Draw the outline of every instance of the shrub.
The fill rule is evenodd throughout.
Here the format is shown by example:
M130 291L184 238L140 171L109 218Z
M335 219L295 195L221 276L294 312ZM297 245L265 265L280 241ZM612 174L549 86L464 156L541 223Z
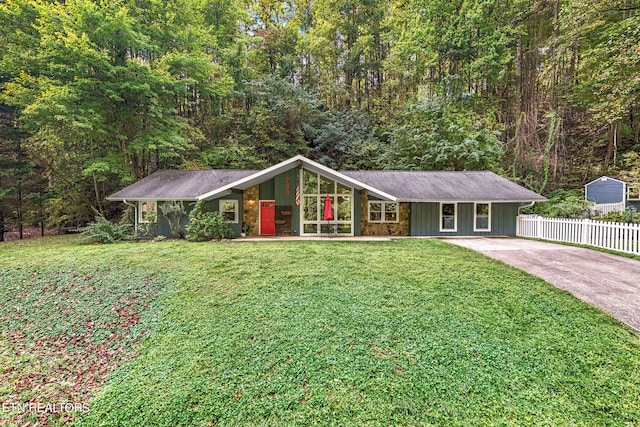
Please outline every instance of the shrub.
M203 204L200 200L189 214L189 224L187 227L187 233L186 238L190 241L203 241L215 239L231 238L234 237L234 231L229 221L218 212L205 212Z
M95 221L90 223L86 226L81 228L80 230L83 235L83 239L90 242L105 243L110 243L130 239L132 236L131 232L132 226L129 222L123 219L120 223L113 223L100 214L95 217Z
M591 214L590 209L591 203L585 200L583 191L575 190L557 190L549 194L547 202L536 203L533 208L522 212L536 214L554 218L589 218Z
M178 238L183 237L182 223L182 219L186 214L183 202L169 201L162 204L160 208L169 225L171 235Z
M596 219L604 221L624 223L640 223L640 213L636 211L636 209L632 207L627 207L625 211L621 212L611 212L607 214L601 216Z

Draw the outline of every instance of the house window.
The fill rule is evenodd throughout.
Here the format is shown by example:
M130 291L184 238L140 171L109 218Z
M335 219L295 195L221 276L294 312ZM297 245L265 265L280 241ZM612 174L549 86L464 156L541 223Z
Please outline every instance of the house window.
M395 202L368 201L369 223L397 223L399 220L399 204Z
M491 231L491 205L488 203L474 203L474 231Z
M640 186L628 186L627 189L627 199L630 200L640 200Z
M301 187L301 227L303 235L324 234L339 234L350 235L354 233L353 227L354 197L352 188L314 171L303 169ZM328 195L330 200L333 219L329 221L323 220Z
M457 231L456 210L456 203L440 203L440 232L453 232Z
M139 223L155 223L157 220L157 201L140 201L139 210Z
M238 206L238 200L224 199L219 201L219 210L221 215L232 223L239 223Z

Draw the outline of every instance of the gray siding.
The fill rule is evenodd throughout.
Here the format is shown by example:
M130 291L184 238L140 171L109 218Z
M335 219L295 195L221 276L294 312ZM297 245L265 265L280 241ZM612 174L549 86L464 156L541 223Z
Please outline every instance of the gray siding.
M474 203L457 203L457 232L440 232L439 225L440 217L439 215L440 203L411 203L410 224L410 235L415 236L481 236L485 235L502 236L515 236L516 232L516 226L517 212L519 204L515 203L491 203L491 232L476 232L473 230L474 226Z
M624 188L624 183L612 179L608 179L605 181L599 180L590 183L585 186L586 198L589 201L597 203L616 203L621 202L625 199Z

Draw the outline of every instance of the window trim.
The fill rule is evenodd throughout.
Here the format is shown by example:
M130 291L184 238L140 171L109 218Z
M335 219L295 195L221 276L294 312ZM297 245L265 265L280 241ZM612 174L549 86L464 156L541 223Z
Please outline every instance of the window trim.
M473 223L474 229L473 227L474 232L491 232L492 207L492 203L488 202L474 202L474 216ZM477 205L487 205L488 207L487 224L487 228L477 228L477 219L478 218L477 211Z
M157 222L158 218L158 200L140 200L138 208L138 223L147 224ZM154 203L154 210L146 211L143 210L143 205L148 203ZM155 218L153 221L146 219L144 214L150 212L155 212Z
M458 206L458 202L439 202L439 232L457 232L457 228ZM454 227L450 229L448 227L447 229L443 228L443 205L454 205L454 210L453 221Z
M369 200L367 204L367 217L368 223L399 223L400 219L400 214L399 210L400 206L400 203L396 201L396 202L377 200ZM381 220L371 220L371 204L375 204L381 204ZM385 219L386 207L387 204L395 204L395 220L391 221Z
M224 217L224 214L222 208L224 203L230 202L234 204L234 215L235 219L231 221L230 222L234 224L238 224L239 222L239 201L235 199L219 199L219 204L218 208L220 215Z

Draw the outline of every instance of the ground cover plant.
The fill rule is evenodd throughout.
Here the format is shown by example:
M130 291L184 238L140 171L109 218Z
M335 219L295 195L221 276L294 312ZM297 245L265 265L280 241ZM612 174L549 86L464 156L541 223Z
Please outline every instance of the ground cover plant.
M434 240L402 240L387 242L323 242L191 243L182 241L88 245L53 239L51 244L0 244L0 267L73 264L129 270L142 267L150 277L161 277L166 285L156 301L149 333L134 347L138 356L120 365L88 404L90 410L75 417L75 425L492 425L634 425L640 417L640 347L637 334L599 311L533 277L468 250ZM15 363L12 354L7 356L8 363Z
M151 314L150 305L162 287L162 280L150 275L141 268L111 267L101 260L87 264L75 260L74 251L61 253L58 262L50 262L45 258L26 259L15 255L5 247L0 247L0 380L0 402L5 403L0 414L0 426L9 423L20 425L54 425L69 421L75 413L88 410L87 403L92 393L104 383L108 373L121 363L135 356L135 344L146 334ZM32 410L19 409L15 404L33 404ZM38 402L44 406L35 409Z

